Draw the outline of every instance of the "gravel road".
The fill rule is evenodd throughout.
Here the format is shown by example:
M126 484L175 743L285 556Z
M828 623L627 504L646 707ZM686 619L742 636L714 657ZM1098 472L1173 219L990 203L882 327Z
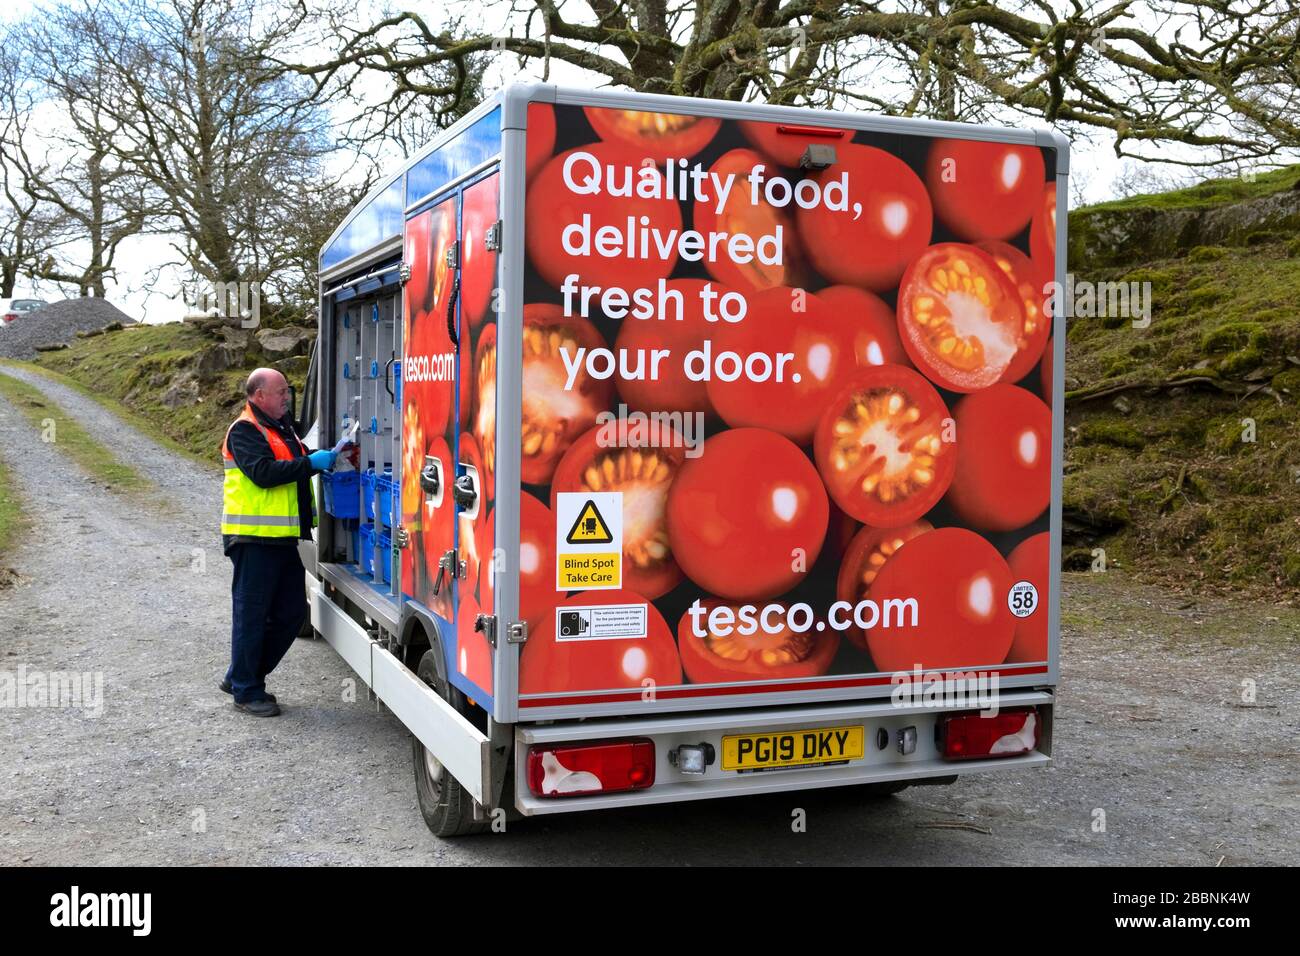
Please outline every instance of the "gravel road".
M952 787L911 789L895 797L868 801L847 789L512 822L507 834L441 842L426 832L415 805L408 738L397 720L365 700L346 702L350 672L322 641L299 641L269 681L286 711L273 721L239 715L216 687L229 655L229 571L217 531L221 476L158 446L85 397L29 373L6 371L34 384L162 486L144 502L121 495L86 477L0 397L0 450L33 519L30 536L3 559L22 575L19 585L0 591L0 673L68 671L103 674L103 710L25 706L0 713L0 864L603 864L671 862L685 864L1290 864L1300 863L1295 833L1300 802L1300 682L1296 671L1300 616L1295 610L1226 603L1138 585L1117 573L1066 576L1063 687L1056 715L1055 761L1049 769L962 779ZM791 832L795 808L806 811L807 832ZM1244 681L1254 681L1255 703L1242 701Z

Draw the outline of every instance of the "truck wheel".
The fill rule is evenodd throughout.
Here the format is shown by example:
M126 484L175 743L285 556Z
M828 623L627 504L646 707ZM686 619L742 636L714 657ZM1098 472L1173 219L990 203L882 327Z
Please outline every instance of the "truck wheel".
M475 821L474 816L475 801L461 785L425 747L419 739L412 735L413 760L418 804L426 825L437 837L453 837L485 832L489 826L489 821ZM446 683L439 673L438 651L430 649L420 657L416 675L441 697L456 707L458 693Z

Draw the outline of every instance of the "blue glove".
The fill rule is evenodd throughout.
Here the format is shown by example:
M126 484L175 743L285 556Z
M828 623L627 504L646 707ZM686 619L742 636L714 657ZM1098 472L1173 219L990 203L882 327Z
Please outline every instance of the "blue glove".
M325 471L329 470L333 467L336 456L336 452L329 450L319 450L312 453L308 456L314 470L319 471Z

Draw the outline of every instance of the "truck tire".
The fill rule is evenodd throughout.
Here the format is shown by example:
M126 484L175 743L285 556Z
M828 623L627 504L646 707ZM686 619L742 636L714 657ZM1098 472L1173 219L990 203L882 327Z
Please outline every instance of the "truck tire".
M474 820L475 800L424 746L420 740L412 735L413 762L418 804L425 823L433 834L439 837L455 837L485 832L489 827L489 820ZM440 661L436 650L430 649L423 654L418 662L417 677L460 711L464 704L458 701L459 693L449 686L439 672Z

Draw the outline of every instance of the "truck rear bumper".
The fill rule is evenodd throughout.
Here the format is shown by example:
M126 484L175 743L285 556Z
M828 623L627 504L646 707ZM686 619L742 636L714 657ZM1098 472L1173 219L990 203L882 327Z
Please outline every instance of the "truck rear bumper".
M515 806L526 816L702 799L909 780L1045 766L1050 760L1052 692L1048 691L1019 691L1000 694L998 708L1037 706L1043 719L1039 748L1023 756L957 761L943 760L934 733L941 714L970 709L928 705L896 705L887 699L873 703L695 714L650 719L592 720L579 723L516 726L515 769ZM649 738L655 745L655 784L644 790L570 797L538 797L528 789L526 765L530 745L629 738ZM840 765L743 772L722 770L723 737L737 734L790 732L859 725L864 728L865 755ZM669 753L677 746L710 743L719 757L700 775L684 774L669 761ZM902 754L897 744L901 730L916 728L915 751Z

